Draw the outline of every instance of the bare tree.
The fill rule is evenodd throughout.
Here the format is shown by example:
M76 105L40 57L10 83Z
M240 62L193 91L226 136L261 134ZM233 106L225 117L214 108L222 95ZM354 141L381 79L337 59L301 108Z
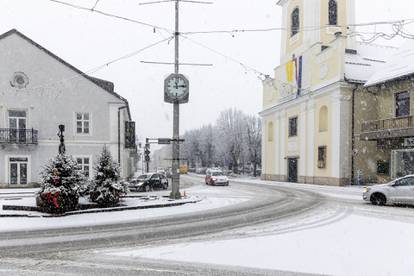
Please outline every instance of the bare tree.
M253 166L253 174L256 178L257 174L257 166L261 164L261 147L262 131L262 127L260 118L253 116L246 116L246 122L245 126L246 126L244 134L245 135L246 147L248 155L248 159Z
M223 148L225 156L230 157L226 161L228 168L235 173L239 173L239 163L240 159L243 149L243 130L245 126L244 116L243 112L235 109L229 109L220 113L219 117L217 121L217 128L220 135L221 141Z

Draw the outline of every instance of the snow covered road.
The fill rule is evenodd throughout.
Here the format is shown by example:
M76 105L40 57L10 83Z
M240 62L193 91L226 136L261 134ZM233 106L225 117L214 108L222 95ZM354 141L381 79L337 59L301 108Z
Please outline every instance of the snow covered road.
M42 271L53 271L61 261L64 265L58 269L58 273L69 274L77 270L80 274L95 275L113 275L115 270L119 275L331 275L410 275L414 268L410 261L414 246L412 235L414 231L414 208L370 206L361 200L361 187L331 187L269 182L249 179L234 179L229 187L212 187L203 185L201 177L187 176L182 179L196 184L186 192L205 197L205 205L187 207L185 212L178 207L137 214L131 221L130 214L126 213L113 218L117 223L111 224L103 218L85 225L79 222L55 222L65 228L43 226L36 231L0 233L0 246L1 250L0 276L3 269L12 275L18 274L27 264L36 260L42 264Z

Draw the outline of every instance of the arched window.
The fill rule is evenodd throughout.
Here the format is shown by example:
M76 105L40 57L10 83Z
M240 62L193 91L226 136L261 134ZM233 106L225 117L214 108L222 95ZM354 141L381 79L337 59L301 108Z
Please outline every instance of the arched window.
M329 0L329 25L337 25L338 21L338 12L337 1L335 0Z
M273 122L269 122L268 125L268 142L273 142L274 140L274 129Z
M291 35L292 37L298 33L299 32L300 24L300 12L298 7L294 9L291 15Z
M319 113L319 132L323 132L328 131L328 109L326 106L322 106Z

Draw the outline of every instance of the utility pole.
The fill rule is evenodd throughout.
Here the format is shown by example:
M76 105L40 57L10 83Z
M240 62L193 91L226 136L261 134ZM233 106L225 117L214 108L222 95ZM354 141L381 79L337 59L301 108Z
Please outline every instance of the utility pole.
M180 108L180 104L187 103L189 98L189 81L185 76L179 73L180 69L179 54L179 40L180 36L179 21L179 14L180 2L203 4L211 4L213 2L192 0L191 1L185 0L173 0L169 1L152 1L144 3L140 5L157 4L165 2L175 2L175 29L174 33L175 45L174 73L167 77L164 82L164 101L173 104L173 128L172 151L172 191L170 195L170 199L180 199L181 196L179 188L180 184L180 175L179 171L180 163L180 135L179 130ZM199 64L185 63L185 65L196 66L211 66L211 64ZM155 64L170 64L172 63L152 62Z
M171 193L170 198L177 199L182 198L179 190L180 181L179 166L180 152L179 154L180 149L179 140L179 115L180 107L178 101L173 103L173 136L172 153L173 157L172 164L172 189ZM175 31L174 35L175 41L175 74L179 74L179 34L180 36L179 29L179 0L175 0Z

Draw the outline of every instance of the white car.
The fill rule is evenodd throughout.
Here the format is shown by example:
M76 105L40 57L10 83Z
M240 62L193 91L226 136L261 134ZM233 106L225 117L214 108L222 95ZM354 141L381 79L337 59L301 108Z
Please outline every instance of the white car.
M374 205L381 205L404 204L414 204L414 175L408 175L385 184L370 186L372 187L365 187L363 193L363 198L365 201L369 201Z
M205 182L207 185L218 186L216 185L225 186L229 186L229 179L224 174L221 170L209 169L206 172Z

